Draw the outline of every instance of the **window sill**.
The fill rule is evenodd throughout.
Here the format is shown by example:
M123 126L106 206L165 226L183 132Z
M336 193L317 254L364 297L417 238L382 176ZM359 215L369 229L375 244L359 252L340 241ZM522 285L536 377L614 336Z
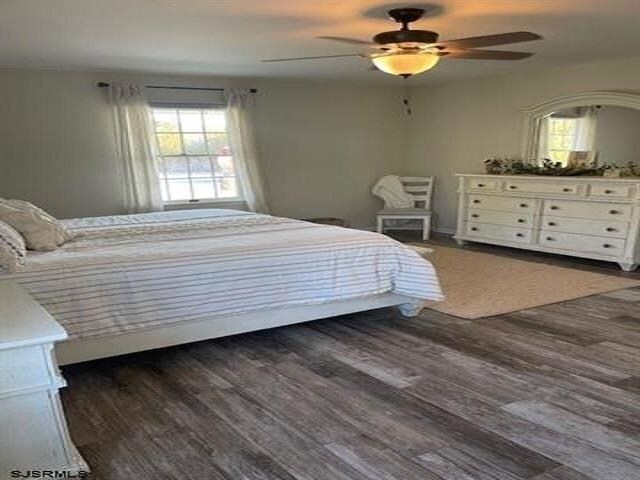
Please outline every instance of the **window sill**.
M248 210L247 204L243 199L239 198L240 199L231 199L196 202L186 202L164 203L164 211L179 210L200 209L213 208L243 210Z

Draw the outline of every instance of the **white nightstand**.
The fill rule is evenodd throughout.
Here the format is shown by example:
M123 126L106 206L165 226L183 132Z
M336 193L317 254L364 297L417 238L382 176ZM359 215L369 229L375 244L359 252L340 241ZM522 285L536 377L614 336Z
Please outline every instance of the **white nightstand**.
M87 466L71 442L58 392L66 384L58 369L53 351L54 343L67 338L65 330L20 286L10 281L0 281L0 479L10 478L12 471L43 470L66 472L88 471Z

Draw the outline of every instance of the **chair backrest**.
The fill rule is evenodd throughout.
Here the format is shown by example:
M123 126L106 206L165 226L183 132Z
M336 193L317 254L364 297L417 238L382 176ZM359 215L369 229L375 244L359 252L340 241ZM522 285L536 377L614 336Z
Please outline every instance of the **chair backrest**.
M406 192L413 196L415 208L431 209L431 201L434 181L434 177L401 176L400 179Z

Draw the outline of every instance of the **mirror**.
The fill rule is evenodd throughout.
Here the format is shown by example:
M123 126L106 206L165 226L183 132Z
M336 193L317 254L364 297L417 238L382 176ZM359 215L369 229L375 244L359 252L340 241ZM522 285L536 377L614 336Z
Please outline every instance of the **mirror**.
M611 165L623 166L633 162L637 165L640 161L640 95L634 93L610 91L595 91L578 93L554 98L524 109L524 121L522 159L527 163L533 163L541 166L545 157L564 166L574 164L578 166L595 162L600 166Z
M549 159L562 165L572 167L610 164L625 165L631 162L640 163L640 109L614 105L597 105L593 104L559 109L540 118L537 133L536 158L539 163L545 159Z

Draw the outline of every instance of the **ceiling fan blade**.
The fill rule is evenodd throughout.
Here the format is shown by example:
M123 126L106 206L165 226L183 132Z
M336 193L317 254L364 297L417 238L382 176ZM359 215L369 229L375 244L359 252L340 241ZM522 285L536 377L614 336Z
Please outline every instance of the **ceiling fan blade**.
M298 57L292 58L272 59L262 60L263 63L276 62L296 61L300 60L321 59L331 58L348 57L362 57L365 55L358 53L354 54L346 54L336 55L320 56Z
M327 36L319 36L318 39L322 39L336 41L344 43L360 45L366 45L372 47L381 47L378 44L368 41L343 37Z
M439 42L435 45L451 49L462 49L486 47L532 41L542 39L540 35L530 32L522 31L520 32L513 32L498 34L457 39Z
M519 60L530 57L534 53L526 52L500 51L498 50L463 50L455 51L449 51L445 58L471 59L486 60Z

